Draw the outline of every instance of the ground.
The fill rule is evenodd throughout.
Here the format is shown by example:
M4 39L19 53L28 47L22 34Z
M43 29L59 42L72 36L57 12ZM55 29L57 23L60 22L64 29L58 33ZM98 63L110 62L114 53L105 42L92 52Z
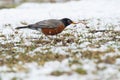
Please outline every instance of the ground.
M120 6L119 4L120 0L81 0L79 1L73 1L65 3L25 3L15 8L5 9L0 9L0 80L119 80L120 78L120 40L120 10L118 9ZM47 37L39 31L32 30L28 29L18 30L15 29L16 27L31 24L42 20L49 19L60 19L65 17L69 18L76 22L81 22L76 25L73 24L69 26L61 33L57 35L53 36L49 36L50 38Z

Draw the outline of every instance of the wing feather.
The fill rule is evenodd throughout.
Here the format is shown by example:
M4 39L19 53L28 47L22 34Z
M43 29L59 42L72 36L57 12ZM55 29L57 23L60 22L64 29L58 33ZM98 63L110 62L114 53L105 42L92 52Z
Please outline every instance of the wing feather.
M60 20L52 19L48 19L50 20L46 20L38 22L34 24L34 28L55 28L60 25L64 25L63 24Z

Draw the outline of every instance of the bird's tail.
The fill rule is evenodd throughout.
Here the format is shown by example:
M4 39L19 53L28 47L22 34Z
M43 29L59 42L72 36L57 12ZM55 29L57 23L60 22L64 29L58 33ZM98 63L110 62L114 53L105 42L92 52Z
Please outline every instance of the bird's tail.
M30 28L31 26L32 25L28 25L26 26L17 27L14 29L19 29Z

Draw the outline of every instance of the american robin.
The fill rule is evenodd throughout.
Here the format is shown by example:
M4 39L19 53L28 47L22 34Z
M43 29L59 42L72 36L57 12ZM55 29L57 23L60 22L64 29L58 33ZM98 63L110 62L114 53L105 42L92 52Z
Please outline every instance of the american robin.
M15 29L20 29L27 28L35 30L41 30L43 34L48 35L55 35L62 32L67 26L73 23L74 22L70 19L68 18L64 18L59 20L55 19L50 19L41 21L34 24L31 24L26 26L18 27Z

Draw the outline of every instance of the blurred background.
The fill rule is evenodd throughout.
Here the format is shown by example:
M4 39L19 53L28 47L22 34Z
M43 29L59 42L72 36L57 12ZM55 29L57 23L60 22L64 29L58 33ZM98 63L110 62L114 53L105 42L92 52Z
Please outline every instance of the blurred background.
M0 8L9 8L14 7L22 3L27 2L37 2L42 3L45 2L43 3L48 2L52 3L61 2L74 1L78 1L76 0L0 0Z

